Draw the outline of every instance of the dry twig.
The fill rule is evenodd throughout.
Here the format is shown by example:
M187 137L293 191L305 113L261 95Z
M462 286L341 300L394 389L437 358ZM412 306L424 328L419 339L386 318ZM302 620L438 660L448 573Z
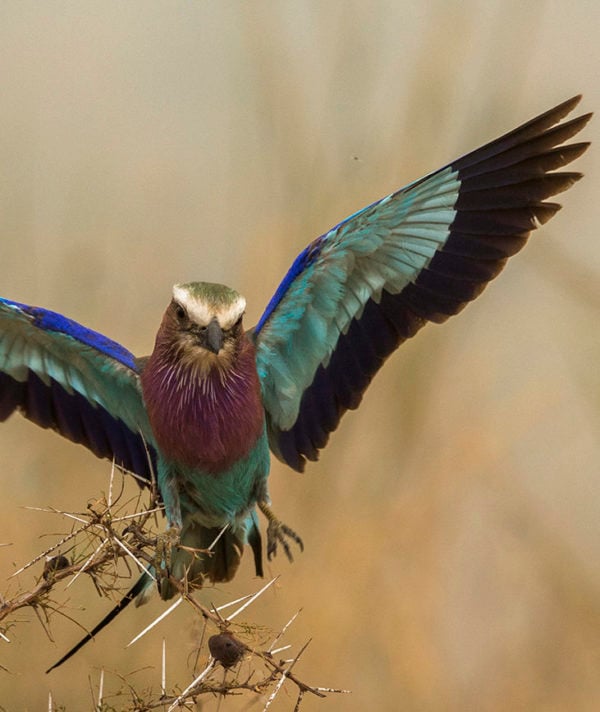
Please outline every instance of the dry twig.
M272 579L256 592L218 607L207 607L195 599L187 581L169 580L180 594L174 603L130 642L128 647L134 644L152 628L160 624L184 601L195 616L202 620L205 629L216 632L207 640L210 652L199 650L198 659L205 659L204 667L182 691L167 691L166 649L163 641L161 678L158 693L138 692L129 679L115 672L102 669L95 704L96 709L111 708L106 693L105 677L110 674L121 681L119 709L135 711L157 709L187 709L205 694L225 696L246 691L263 697L266 711L286 682L296 686L298 693L295 709L299 709L305 694L323 697L328 693L340 693L346 691L313 686L302 681L292 670L308 646L309 640L291 660L277 659L274 654L290 649L289 644L275 648L300 612L296 613L275 636L266 648L262 649L243 640L256 626L232 622L272 586L277 579ZM113 501L114 471L111 475L108 498L99 498L82 514L45 509L73 523L71 531L10 576L13 584L26 570L44 561L43 570L33 587L0 598L0 643L8 642L7 629L16 624L15 613L26 607L33 608L48 635L51 618L57 613L72 619L52 597L53 589L62 581L69 580L69 585L78 577L84 574L91 577L100 595L122 595L123 562L130 573L141 570L152 575L158 538L155 516L161 509L154 493L147 506L133 514L125 513L130 502L119 504L123 491ZM128 707L123 706L123 696L128 696ZM224 610L232 608L232 612L224 617Z

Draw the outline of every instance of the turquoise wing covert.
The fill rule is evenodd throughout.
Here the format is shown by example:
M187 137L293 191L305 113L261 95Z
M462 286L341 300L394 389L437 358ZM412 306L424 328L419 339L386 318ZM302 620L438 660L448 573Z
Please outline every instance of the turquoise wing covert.
M545 199L569 188L582 174L556 171L584 153L588 143L562 144L585 127L591 113L560 124L560 120L574 109L581 97L575 97L514 130L354 214L309 245L295 260L254 330L257 366L261 382L271 450L281 459L301 472L307 459L315 460L345 411L357 407L371 379L391 353L429 321L441 323L472 301L503 268L506 260L524 246L531 230L548 221L561 207Z
M132 354L119 344L56 313L0 298L0 421L6 420L15 410L42 427L53 429L72 441L83 444L99 457L113 459L117 465L149 482L155 457L154 443L142 398L136 362Z

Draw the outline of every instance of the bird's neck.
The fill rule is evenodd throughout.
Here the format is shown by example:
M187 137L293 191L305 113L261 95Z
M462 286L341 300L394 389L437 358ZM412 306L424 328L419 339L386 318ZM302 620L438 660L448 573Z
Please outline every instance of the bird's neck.
M233 463L247 455L264 431L264 414L260 392L260 385L255 363L255 351L250 341L244 336L240 341L234 357L225 369L213 368L209 370L195 368L192 360L182 358L173 346L158 339L154 350L141 375L143 395L151 425L158 445L163 455L173 462L209 473L217 474L229 468Z

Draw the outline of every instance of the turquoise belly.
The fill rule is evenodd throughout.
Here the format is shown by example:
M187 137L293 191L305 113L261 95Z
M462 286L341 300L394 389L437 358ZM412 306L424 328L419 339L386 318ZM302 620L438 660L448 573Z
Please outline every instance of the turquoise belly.
M174 463L159 462L159 487L165 501L169 523L180 526L191 519L206 527L221 527L228 523L234 526L241 519L245 519L249 512L255 505L258 497L264 496L266 489L266 481L269 471L270 457L266 435L264 432L248 455L225 470L217 474L204 472L196 468L191 468Z

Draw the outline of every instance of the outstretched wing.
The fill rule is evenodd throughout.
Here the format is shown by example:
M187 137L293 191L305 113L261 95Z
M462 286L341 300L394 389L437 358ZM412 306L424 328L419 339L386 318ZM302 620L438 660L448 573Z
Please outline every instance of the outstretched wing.
M561 207L545 199L569 188L582 175L569 172L554 172L584 153L588 143L563 144L583 128L591 114L557 125L577 104L581 97L575 97L509 133L350 216L306 248L297 258L253 331L272 451L296 470L302 470L306 459L315 460L345 411L357 407L371 379L392 351L429 321L443 322L480 294L490 280L501 271L508 257L522 249L531 231L552 217Z
M0 298L0 422L16 410L41 427L53 429L72 441L83 444L99 457L113 459L120 466L144 479L150 480L151 472L150 462L155 458L154 444L142 398L136 363L131 353L117 343L54 312Z

